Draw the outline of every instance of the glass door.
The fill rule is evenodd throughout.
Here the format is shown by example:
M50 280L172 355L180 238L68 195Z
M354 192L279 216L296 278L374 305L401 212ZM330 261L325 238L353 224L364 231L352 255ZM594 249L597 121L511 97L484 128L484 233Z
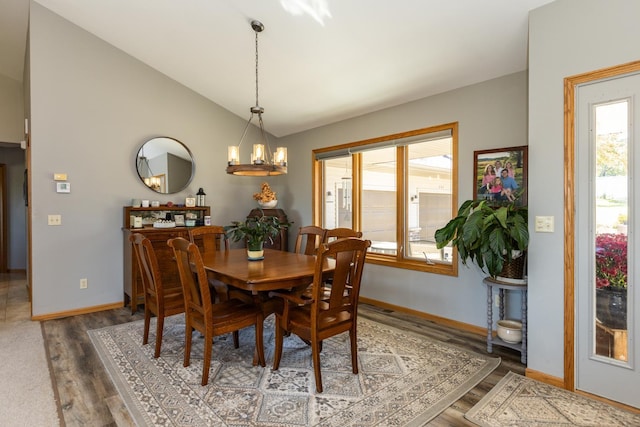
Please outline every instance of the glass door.
M640 150L634 149L633 141L639 141L635 124L640 122L635 104L640 86L640 76L634 75L579 86L577 92L576 145L576 280L577 313L576 318L576 388L594 394L634 406L640 406L640 397L636 391L639 383L637 342L638 320L634 320L635 283L637 274L632 262L639 246L634 231L638 209L633 209L639 187L634 185L634 171L638 170Z
M602 103L597 103L592 106L594 128L593 134L595 165L592 178L595 183L594 254L595 279L594 284L595 315L590 319L593 323L595 355L626 362L628 358L627 294L628 282L628 255L629 177L627 172L628 166L629 140L628 136L630 103L629 98Z

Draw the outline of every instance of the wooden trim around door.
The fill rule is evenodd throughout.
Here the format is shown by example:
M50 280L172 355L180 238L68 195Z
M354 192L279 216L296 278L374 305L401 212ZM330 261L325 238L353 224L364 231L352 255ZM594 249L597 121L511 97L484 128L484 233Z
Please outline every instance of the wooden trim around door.
M575 391L575 222L574 218L575 204L575 94L577 86L624 75L640 72L640 60L628 63L564 78L564 152L565 174L564 178L565 190L564 223L564 248L565 254L564 277L564 388L571 391Z

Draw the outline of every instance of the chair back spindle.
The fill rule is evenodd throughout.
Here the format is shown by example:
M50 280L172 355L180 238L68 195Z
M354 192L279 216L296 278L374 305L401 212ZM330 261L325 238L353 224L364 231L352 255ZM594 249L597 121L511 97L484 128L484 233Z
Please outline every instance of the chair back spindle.
M294 252L309 255L314 255L320 244L324 242L326 230L317 226L302 226L299 230L296 240L295 248Z

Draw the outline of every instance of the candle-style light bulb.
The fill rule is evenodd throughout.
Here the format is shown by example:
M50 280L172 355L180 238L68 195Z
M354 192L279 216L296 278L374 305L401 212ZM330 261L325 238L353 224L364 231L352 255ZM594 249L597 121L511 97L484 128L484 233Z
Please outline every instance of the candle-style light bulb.
M253 162L256 164L260 164L264 163L264 145L262 144L254 144L253 149Z
M278 164L282 166L286 166L287 160L287 151L286 147L277 147L276 150L275 159L274 159L276 164Z
M230 165L234 165L239 163L239 147L235 146L229 146L228 149L228 164Z

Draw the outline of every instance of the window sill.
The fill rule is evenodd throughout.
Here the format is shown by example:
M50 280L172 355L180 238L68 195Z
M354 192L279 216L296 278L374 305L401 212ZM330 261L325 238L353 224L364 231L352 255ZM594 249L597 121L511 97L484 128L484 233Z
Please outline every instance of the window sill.
M386 255L372 253L368 253L366 259L367 263L392 267L438 274L453 276L457 276L457 264L455 265L438 262L433 262L433 264L428 264L424 261L402 259L402 260Z

